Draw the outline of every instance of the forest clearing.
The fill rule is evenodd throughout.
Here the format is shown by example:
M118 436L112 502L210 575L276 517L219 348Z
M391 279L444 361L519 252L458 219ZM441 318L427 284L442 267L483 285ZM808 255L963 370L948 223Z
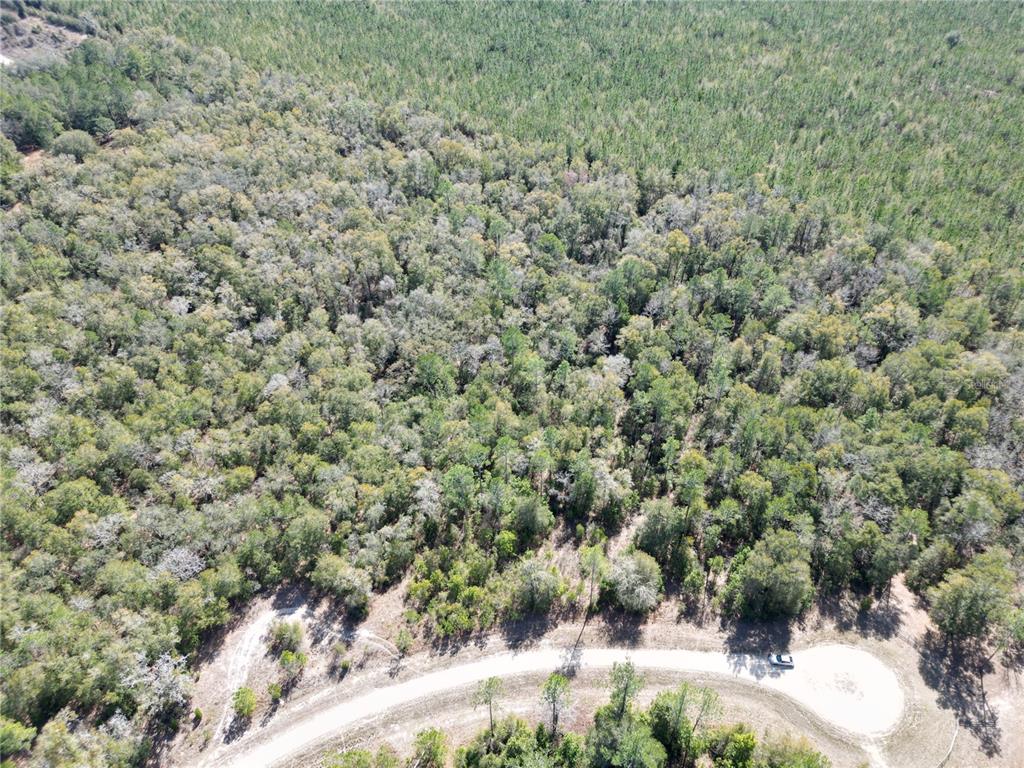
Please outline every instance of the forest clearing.
M232 711L225 686L218 670L225 660L266 657L267 629L275 619L301 617L310 641L310 677L287 705L241 737L220 744L216 737L197 753L192 750L203 741L198 733L189 734L169 752L171 765L303 765L309 756L341 748L373 748L382 743L411 746L413 732L442 720L453 737L472 735L486 725L487 713L473 702L474 686L493 674L505 679L501 713L544 718L539 688L551 671L567 670L573 683L575 703L564 722L586 722L604 694L611 664L630 659L647 679L642 701L685 680L715 687L730 710L744 709L746 721L766 730L798 724L838 768L868 763L872 768L934 766L961 739L959 758L966 760L978 738L994 738L983 730L959 732L955 710L935 696L921 677L901 664L926 642L927 618L902 584L895 591L890 611L901 618L897 626L852 628L834 616L812 618L794 635L771 633L740 641L713 625L697 629L678 622L669 610L657 613L649 624L623 635L623 628L589 622L577 652L573 652L580 628L579 622L480 637L465 646L417 649L398 658L371 628L389 624L387 595L370 613L362 629L369 642L360 642L358 631L338 626L293 593L266 601L224 640L221 650L204 665L199 690L208 689L228 718ZM1024 681L1011 670L989 671L986 686L1003 719L998 738L1008 758L1022 746L1019 725L1024 725ZM341 679L320 665L331 665L331 644L347 632L350 640L348 656L356 661L353 670ZM779 642L793 644L796 668L773 673L762 649ZM261 645L250 645L253 626L263 629Z

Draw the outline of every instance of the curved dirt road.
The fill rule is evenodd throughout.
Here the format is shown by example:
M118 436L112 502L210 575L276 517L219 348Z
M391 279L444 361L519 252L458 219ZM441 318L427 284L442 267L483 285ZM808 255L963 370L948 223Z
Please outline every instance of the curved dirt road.
M784 695L858 739L869 742L896 726L904 712L904 692L894 671L871 653L845 645L820 645L795 654L796 669L782 671L773 669L764 657L677 649L586 648L571 661L577 669L610 668L614 663L630 659L638 668L719 675L766 687ZM217 765L235 768L269 766L293 756L363 720L438 693L474 684L490 676L508 676L551 671L566 667L566 651L552 648L493 655L479 661L454 666L375 690L309 714L279 734L255 733L217 751Z
M278 620L288 620L303 614L304 610L300 605L288 609L265 613L257 617L256 621L247 629L238 652L231 658L227 673L226 690L234 691L245 684L248 673L261 649L272 623ZM224 736L230 723L233 711L230 701L226 702L213 734L213 743L220 743Z

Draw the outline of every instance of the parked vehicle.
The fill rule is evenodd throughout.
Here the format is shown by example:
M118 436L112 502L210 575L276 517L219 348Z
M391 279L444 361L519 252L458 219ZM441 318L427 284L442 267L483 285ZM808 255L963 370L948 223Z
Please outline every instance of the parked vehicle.
M772 666L783 668L794 668L794 662L791 654L773 653L769 655L769 660Z

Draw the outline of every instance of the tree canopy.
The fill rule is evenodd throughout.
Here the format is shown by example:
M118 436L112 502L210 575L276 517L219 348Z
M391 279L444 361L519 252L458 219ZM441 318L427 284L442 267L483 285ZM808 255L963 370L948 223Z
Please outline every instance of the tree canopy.
M652 611L667 590L700 589L728 563L723 605L742 616L796 615L822 590L881 590L905 567L947 633L976 638L1014 619L1022 536L1024 369L1021 358L1024 276L1013 252L981 254L927 237L906 240L884 227L860 227L757 176L737 183L711 175L658 174L656 183L622 163L477 130L403 104L377 104L344 87L253 69L220 51L128 34L88 43L51 71L4 75L4 102L43 112L54 133L49 153L5 177L0 457L2 461L2 712L5 737L38 753L91 732L94 764L131 764L144 758L151 728L173 728L190 695L189 665L202 643L254 594L287 581L305 583L357 617L378 592L407 580L408 620L439 640L563 606L597 588L630 611ZM664 757L649 724L619 705L584 749L600 765L656 766ZM584 554L585 587L575 592L546 543L556 524L579 545L595 546L637 514L643 517L634 542L605 568L601 551ZM26 112L5 120L4 158L25 141ZM424 760L438 760L443 742L423 742ZM289 649L288 675L302 670L296 650Z

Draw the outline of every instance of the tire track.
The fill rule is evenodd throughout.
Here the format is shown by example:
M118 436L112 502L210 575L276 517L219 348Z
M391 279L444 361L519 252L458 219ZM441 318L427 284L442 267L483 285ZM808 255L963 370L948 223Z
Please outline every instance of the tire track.
M641 669L707 673L765 687L782 694L868 746L898 725L904 714L905 695L899 680L891 668L869 652L844 645L824 645L804 650L796 655L797 666L794 670L778 671L760 656L677 649L585 648L569 661L575 669L605 669L628 659ZM255 733L231 746L234 755L225 755L220 764L234 768L274 765L358 723L441 692L470 686L493 675L504 677L565 669L568 658L564 648L544 648L517 653L500 653L476 661L445 668L363 694L306 715L280 731ZM879 750L877 764L885 765Z

